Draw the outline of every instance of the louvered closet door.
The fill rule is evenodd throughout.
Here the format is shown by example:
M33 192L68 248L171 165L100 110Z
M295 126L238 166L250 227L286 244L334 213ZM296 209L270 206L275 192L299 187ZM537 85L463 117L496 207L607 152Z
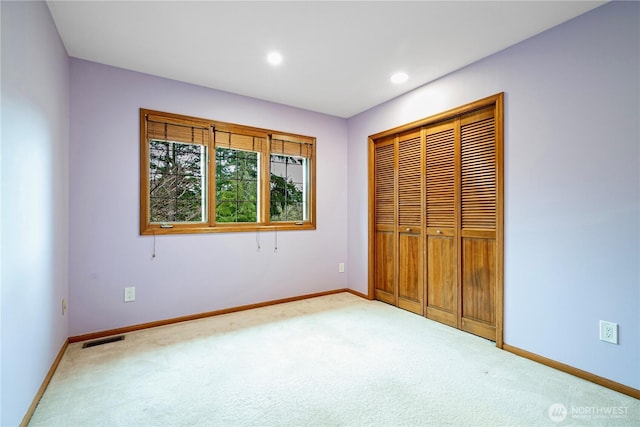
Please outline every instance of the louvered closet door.
M497 224L496 207L497 186L496 181L496 127L493 107L478 112L462 116L460 120L461 155L461 298L461 329L492 340L496 339L496 283L497 278L496 235Z
M503 206L503 94L498 94L416 122L371 136L369 168L372 178L369 182L370 207L369 250L369 291L377 299L426 316L440 322L495 341L498 347L502 347L503 317Z
M395 228L396 195L395 190L395 138L389 138L376 143L374 150L374 172L375 176L374 187L375 230L374 249L375 254L373 271L374 279L375 299L396 305L395 276L395 240L394 236Z
M457 133L457 121L451 121L426 128L426 192L427 276L426 317L457 327L458 316L457 256L456 197L456 171L455 152Z
M398 307L420 314L424 312L423 301L424 288L423 281L423 243L422 239L423 195L422 177L423 173L421 131L418 130L398 136L398 283Z

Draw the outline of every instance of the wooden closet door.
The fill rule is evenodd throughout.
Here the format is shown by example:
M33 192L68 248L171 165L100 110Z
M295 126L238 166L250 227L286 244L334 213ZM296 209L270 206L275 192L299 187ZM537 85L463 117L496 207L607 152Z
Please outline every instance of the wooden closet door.
M398 307L420 314L424 313L423 300L424 291L423 278L423 248L422 233L423 201L422 168L423 161L421 131L417 130L398 136L398 260L397 264L398 268Z
M457 265L456 188L457 176L455 157L455 150L458 131L456 121L450 121L426 128L426 238L427 244L426 317L456 327L458 326L458 304Z
M431 117L370 136L369 155L369 296L424 315L429 318L492 340L501 348L503 344L504 221L503 126L503 94L501 93Z
M460 313L461 329L492 340L496 340L496 312L497 264L496 239L497 221L496 210L497 206L496 125L493 107L462 116L460 120L461 155L461 246L460 250L461 262L461 308Z
M375 229L374 234L374 281L375 298L381 301L396 305L395 274L396 270L394 266L396 249L395 228L396 195L395 186L395 138L391 137L376 143L374 150L374 173L375 177L374 188Z

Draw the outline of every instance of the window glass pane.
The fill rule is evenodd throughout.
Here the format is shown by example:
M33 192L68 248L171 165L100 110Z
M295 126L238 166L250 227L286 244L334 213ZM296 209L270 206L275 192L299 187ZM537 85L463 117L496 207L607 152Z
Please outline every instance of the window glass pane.
M280 221L302 221L308 219L308 211L307 204L308 196L307 192L308 160L302 157L271 154L270 159L270 170L271 174L270 183L270 219L275 222Z
M154 223L175 222L207 222L206 213L206 170L205 166L206 154L206 147L201 145L189 144L158 140L149 140L149 208L150 222Z
M259 153L218 147L216 151L216 222L258 222L259 193L258 189L259 163Z
M217 202L216 207L216 220L219 222L235 222L236 216L236 202Z

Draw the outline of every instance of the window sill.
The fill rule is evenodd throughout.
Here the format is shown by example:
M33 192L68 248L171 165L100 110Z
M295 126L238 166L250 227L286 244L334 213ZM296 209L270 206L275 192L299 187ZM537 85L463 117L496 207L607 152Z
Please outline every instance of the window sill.
M141 230L140 235L158 235L181 234L197 234L220 233L243 232L285 231L298 230L316 230L315 224L310 222L305 222L301 224L292 222L288 223L272 224L267 225L259 224L219 224L215 226L203 225L181 224L169 224L169 227L158 224L154 224L148 225Z

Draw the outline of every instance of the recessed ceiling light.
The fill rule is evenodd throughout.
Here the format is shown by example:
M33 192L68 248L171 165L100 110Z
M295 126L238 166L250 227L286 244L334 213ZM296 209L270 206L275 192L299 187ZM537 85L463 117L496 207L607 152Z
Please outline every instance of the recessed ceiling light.
M282 63L283 58L281 54L277 52L273 52L269 53L267 57L267 61L272 65L278 65Z
M395 84L400 84L405 82L408 80L408 76L406 73L402 72L397 72L390 77L390 81Z

